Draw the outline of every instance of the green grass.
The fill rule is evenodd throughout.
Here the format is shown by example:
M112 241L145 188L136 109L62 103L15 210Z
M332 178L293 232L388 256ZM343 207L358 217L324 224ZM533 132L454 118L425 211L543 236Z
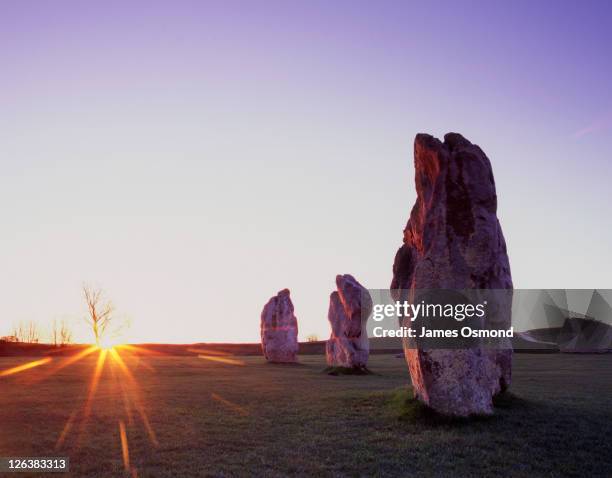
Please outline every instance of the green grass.
M326 374L323 356L301 356L301 366L268 365L259 357L239 357L244 366L189 357L137 357L124 354L125 360L136 379L142 402L159 445L154 447L139 413L127 413L123 404L121 384L132 403L138 391L109 360L104 367L88 421L84 418L83 407L96 359L94 355L43 380L45 373L64 358L13 376L0 377L0 456L70 455L73 476L124 476L118 420L125 421L131 461L140 477L237 476L564 476L608 477L612 475L612 355L515 355L512 395L501 397L495 417L473 420L439 420L410 397L408 373L404 360L388 355L371 355L369 367L373 374L332 376ZM76 409L75 421L60 452L53 449L66 422ZM25 362L26 358L2 358L0 371Z
M349 375L368 375L373 373L366 367L352 367L332 366L328 366L322 371L325 373L332 376Z

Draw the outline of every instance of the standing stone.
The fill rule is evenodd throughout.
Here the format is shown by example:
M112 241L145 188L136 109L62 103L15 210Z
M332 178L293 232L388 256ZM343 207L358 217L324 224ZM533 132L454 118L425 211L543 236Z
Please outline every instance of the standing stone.
M294 307L290 298L290 290L284 289L275 296L270 299L263 309L261 316L261 332L262 350L265 357L269 362L284 363L293 363L297 362L297 355L299 347L297 339L298 331L297 320L294 314Z
M494 180L490 161L481 149L456 133L445 134L443 143L428 134L418 134L415 139L414 150L415 178L417 199L404 232L403 244L395 256L391 289L402 289L414 292L419 289L512 289L513 285L505 242L496 213L497 199ZM408 340L404 339L404 349L416 397L437 411L448 415L465 416L473 414L489 414L493 412L492 397L509 386L511 377L511 349L496 350L479 348L459 349L421 349L408 346ZM500 300L507 302L499 309L504 311L496 317L495 328L509 328L511 316L508 298L512 294L502 293Z
M337 290L330 295L330 303L328 317L332 330L330 338L326 344L326 352L327 364L332 367L340 367L365 370L369 354L369 345L366 327L366 322L372 310L372 301L369 293L352 275L337 275L336 280Z

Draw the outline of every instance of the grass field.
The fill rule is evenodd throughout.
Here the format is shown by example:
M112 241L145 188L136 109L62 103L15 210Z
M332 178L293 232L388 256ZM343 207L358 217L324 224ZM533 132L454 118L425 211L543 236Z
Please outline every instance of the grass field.
M388 354L370 357L371 376L330 376L320 372L326 367L322 356L302 356L300 366L269 365L260 357L213 358L149 356L140 357L121 349L119 361L110 352L102 366L98 351L57 371L69 359L63 356L28 370L0 377L0 456L70 456L72 476L278 476L294 475L311 476L612 476L612 355L515 355L513 393L516 398L508 401L493 418L441 424L420 415L408 399L408 372L404 361ZM0 372L28 362L26 357L0 358ZM94 370L101 371L96 384Z

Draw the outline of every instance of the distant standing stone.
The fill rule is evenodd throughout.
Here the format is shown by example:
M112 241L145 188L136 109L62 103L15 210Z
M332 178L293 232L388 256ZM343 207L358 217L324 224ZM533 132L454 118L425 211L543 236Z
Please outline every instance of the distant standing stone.
M481 149L457 133L448 133L442 142L428 134L417 134L414 145L414 158L417 199L404 232L403 244L395 256L391 289L412 292L425 289L512 289L513 287L505 240L497 216L497 195L490 161ZM410 348L405 338L404 348L416 397L439 412L451 415L489 414L493 412L492 397L509 386L511 377L511 349L489 350L476 347L456 350ZM503 305L505 312L498 317L495 328L509 328L511 300ZM500 294L503 300L511 299L511 294Z
M298 332L297 319L294 314L294 307L290 298L290 292L287 288L279 292L276 296L272 297L264 307L261 316L261 334L262 350L265 357L269 362L284 363L293 363L297 362L297 355L299 347L297 338Z
M366 327L367 319L372 309L372 299L367 291L353 276L348 275L337 275L336 280L337 290L330 295L330 302L328 316L332 331L326 346L326 352L327 364L332 367L361 368L366 368L369 352L369 345Z

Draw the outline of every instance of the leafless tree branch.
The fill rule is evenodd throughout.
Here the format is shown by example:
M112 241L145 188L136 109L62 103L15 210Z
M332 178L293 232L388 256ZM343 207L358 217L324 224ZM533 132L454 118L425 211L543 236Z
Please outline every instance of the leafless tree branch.
M114 308L111 302L104 299L102 290L84 284L83 289L84 297L87 305L88 315L86 319L92 329L97 346L100 342L107 328L113 320Z

